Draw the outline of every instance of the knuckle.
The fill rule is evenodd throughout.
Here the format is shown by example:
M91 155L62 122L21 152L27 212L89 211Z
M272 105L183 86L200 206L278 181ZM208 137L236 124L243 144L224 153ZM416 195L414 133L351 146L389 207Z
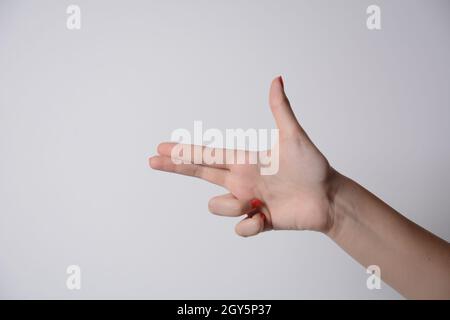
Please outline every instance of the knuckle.
M230 206L234 213L239 214L244 213L246 209L246 204L241 201L234 201Z
M201 167L199 166L194 166L192 170L193 170L193 176L197 177L201 177L202 171L201 172Z

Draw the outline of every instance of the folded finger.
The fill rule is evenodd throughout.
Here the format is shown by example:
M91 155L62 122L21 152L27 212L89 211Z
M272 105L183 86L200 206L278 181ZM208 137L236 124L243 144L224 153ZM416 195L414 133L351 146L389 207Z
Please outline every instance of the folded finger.
M236 225L235 230L237 234L243 237L247 237L256 235L261 232L264 231L265 221L265 216L261 213L259 212L250 217L246 218L241 221Z
M250 213L255 210L252 207L250 202L237 199L235 196L230 193L218 196L217 196L210 199L208 206L210 212L217 215L234 217L239 216Z

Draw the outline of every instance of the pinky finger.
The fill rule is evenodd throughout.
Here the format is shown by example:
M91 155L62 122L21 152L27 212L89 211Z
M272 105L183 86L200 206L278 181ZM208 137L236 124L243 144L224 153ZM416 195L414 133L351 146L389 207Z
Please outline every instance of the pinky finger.
M256 213L250 217L246 218L238 223L235 228L236 233L241 236L243 237L247 237L256 235L264 230L265 222L265 216L261 213Z

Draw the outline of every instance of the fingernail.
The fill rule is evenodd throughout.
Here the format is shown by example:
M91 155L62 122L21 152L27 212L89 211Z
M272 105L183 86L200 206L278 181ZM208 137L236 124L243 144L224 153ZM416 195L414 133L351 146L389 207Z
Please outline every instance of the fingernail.
M260 199L254 198L256 199L252 199L250 202L252 208L257 208L261 207L263 203L262 202Z
M284 82L282 77L280 74L279 79L281 84L283 89L284 89Z

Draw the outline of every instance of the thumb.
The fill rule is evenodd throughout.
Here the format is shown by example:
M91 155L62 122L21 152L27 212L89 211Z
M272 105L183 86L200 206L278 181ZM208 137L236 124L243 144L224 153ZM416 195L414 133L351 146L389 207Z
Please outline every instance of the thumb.
M280 132L280 135L289 136L303 133L303 130L297 120L293 111L291 107L288 99L284 91L284 87L283 80L281 76L279 76L272 81L270 89L269 98L269 103L278 128Z

